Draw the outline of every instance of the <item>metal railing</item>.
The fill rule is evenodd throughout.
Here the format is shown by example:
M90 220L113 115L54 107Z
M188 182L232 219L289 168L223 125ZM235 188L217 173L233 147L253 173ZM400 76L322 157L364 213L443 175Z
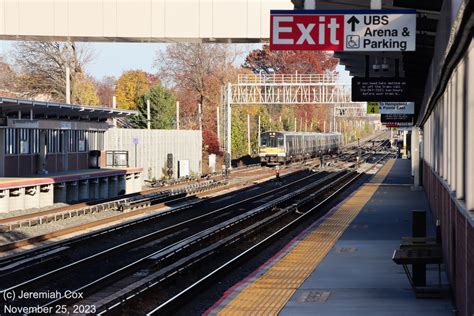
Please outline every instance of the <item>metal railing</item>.
M302 84L333 84L337 82L340 76L336 73L320 74L296 74L274 74L268 75L264 74L260 75L252 74L240 74L238 77L238 84Z
M109 167L129 167L129 155L128 151L124 151L124 150L120 151L116 151L112 150L113 151L106 151L106 166Z

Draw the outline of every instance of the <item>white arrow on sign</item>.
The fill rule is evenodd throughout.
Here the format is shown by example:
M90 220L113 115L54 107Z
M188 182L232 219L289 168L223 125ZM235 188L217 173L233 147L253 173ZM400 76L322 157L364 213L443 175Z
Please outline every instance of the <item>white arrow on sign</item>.
M345 26L344 30L345 44L344 51L414 51L416 47L416 14L383 14L384 10L379 14L363 14L345 15Z

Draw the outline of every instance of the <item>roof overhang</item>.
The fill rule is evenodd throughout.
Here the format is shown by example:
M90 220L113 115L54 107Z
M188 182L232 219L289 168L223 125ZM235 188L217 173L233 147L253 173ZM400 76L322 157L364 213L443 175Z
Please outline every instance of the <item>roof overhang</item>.
M30 100L10 98L0 97L0 112L4 115L15 114L20 111L26 118L31 109L35 115L43 115L50 118L67 118L81 120L102 120L110 118L128 117L136 115L137 111L108 108L104 107L86 106L77 105L62 103Z
M416 51L412 52L341 52L335 53L351 76L364 77L367 75L370 77L394 77L397 73L395 65L399 63L398 74L402 77L406 77L409 83L413 99L408 101L413 101L418 105L416 108L415 117L418 113L422 102L425 89L425 85L434 52L436 31L442 4L442 0L422 0L418 1L406 0L382 0L382 7L384 10L397 9L417 9L417 26ZM316 10L347 10L370 9L370 1L350 0L338 1L340 0L316 0ZM372 66L376 63L385 63L389 65L386 71L379 70L375 71ZM293 0L296 9L301 8L300 6L304 5L304 1L299 1Z

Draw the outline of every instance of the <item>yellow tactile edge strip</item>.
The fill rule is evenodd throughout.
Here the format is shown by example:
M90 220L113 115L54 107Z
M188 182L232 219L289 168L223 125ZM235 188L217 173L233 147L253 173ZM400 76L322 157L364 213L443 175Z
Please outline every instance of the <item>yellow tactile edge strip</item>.
M352 197L345 202L319 226L302 240L288 253L279 261L235 296L223 309L219 311L218 315L277 315L298 288L326 256L339 238L379 187L362 185ZM384 179L394 164L394 160L389 160L379 172L374 176L370 182L375 183L382 183Z

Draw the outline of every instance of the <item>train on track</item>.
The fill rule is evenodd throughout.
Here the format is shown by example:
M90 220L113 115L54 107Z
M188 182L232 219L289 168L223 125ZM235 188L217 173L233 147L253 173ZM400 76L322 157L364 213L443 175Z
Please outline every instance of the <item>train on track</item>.
M339 133L324 133L302 132L276 132L270 131L261 134L259 153L262 165L270 165L283 164L295 161L299 161L326 154L331 154L338 153L342 143L342 135Z

